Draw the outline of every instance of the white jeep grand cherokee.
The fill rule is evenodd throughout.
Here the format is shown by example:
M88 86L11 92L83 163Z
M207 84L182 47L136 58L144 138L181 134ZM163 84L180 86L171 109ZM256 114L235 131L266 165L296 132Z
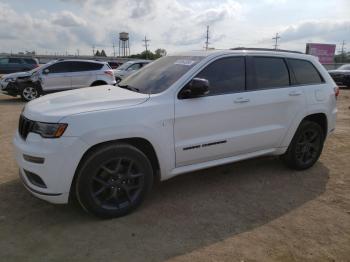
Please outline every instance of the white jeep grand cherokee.
M116 87L108 85L64 92L45 96L28 103L20 116L19 127L14 139L17 161L20 168L20 175L26 188L36 196L53 203L67 203L70 195L75 195L83 208L96 215L103 217L114 217L127 214L141 204L155 180L165 180L183 173L264 155L280 155L287 166L299 170L309 168L319 159L326 136L335 129L336 117L336 99L338 88L322 65L312 56L297 53L249 50L193 52L163 57L124 80Z

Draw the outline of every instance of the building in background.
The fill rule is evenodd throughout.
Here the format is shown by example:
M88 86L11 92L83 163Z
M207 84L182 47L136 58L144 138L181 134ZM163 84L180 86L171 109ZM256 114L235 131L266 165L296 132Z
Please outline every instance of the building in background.
M306 46L306 53L314 56L318 57L319 60L321 64L329 64L334 63L334 58L336 47L336 45L334 44L330 44L312 43L307 43Z

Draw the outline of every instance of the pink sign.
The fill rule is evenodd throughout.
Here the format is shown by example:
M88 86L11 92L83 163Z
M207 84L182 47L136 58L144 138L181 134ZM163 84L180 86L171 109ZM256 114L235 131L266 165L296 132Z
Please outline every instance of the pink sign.
M334 62L334 57L336 46L337 45L331 44L327 44L311 43L307 43L306 46L306 53L314 56L318 57L321 64L329 64Z

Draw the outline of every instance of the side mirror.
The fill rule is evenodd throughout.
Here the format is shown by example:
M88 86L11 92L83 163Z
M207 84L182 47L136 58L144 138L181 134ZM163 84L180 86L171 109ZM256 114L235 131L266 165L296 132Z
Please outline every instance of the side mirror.
M186 99L200 97L208 94L209 92L209 82L207 79L197 78L193 78L184 88L180 93L179 96L180 99Z
M49 69L46 69L42 72L45 74L49 74L50 70L49 72Z

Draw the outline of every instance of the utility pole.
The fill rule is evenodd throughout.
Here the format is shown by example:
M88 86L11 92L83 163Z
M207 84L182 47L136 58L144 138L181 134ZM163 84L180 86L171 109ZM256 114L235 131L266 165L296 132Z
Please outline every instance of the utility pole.
M278 46L278 42L281 37L280 38L279 33L276 33L276 36L271 39L275 40L274 49L277 50L279 45Z
M114 58L116 55L115 50L115 46L114 42L112 42L113 48L113 54Z
M345 44L346 44L344 40L343 39L341 46L340 55L341 53L341 61L343 64L345 57Z
M77 56L79 56L80 51L81 50L77 49Z
M144 43L146 54L146 60L148 57L148 46L149 46L148 42L152 40L147 39L146 34L144 40L142 40Z
M93 56L95 56L95 45L92 46Z
M209 25L207 25L206 36L205 46L205 50L208 50L209 46L209 37L210 39L209 34Z

